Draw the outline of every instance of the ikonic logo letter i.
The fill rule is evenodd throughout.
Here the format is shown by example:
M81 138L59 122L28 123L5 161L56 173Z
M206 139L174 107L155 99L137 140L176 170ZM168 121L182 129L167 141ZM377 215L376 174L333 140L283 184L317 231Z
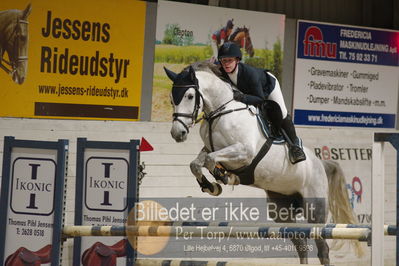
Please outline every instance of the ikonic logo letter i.
M49 159L25 158L16 158L12 165L12 186L10 202L12 211L15 213L41 215L49 215L53 212L54 200L54 190L56 170L56 164L53 160Z

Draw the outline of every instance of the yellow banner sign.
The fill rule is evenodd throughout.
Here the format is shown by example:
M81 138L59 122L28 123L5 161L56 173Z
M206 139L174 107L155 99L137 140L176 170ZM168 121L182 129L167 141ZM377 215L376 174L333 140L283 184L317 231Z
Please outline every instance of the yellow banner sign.
M0 62L0 116L13 117L30 117L53 118L132 120L138 120L140 108L146 3L142 1L122 0L117 1L99 0L80 1L76 0L60 1L33 0L29 5L24 1L6 0L0 2L0 48L4 53Z

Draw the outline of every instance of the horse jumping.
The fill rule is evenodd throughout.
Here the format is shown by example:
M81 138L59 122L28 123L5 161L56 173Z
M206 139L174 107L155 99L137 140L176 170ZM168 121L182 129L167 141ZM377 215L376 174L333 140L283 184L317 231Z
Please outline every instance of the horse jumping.
M321 161L308 148L304 147L307 159L297 164L291 164L288 158L288 150L286 145L276 145L264 136L259 126L256 109L239 102L233 100L233 86L221 79L219 68L207 62L200 62L191 65L178 74L165 68L166 74L173 82L171 98L174 109L171 135L178 143L186 140L190 129L199 121L199 114L203 111L203 122L200 128L200 133L204 146L195 160L191 162L190 167L203 191L215 196L219 195L223 188L216 182L209 182L203 173L203 166L213 173L216 164L221 164L230 174L226 183L231 184L245 184L262 189L266 192L268 202L275 202L278 211L292 205L299 211L309 204L315 208L315 215L311 217L305 217L309 223L326 223L329 208L331 212L334 223L346 223L357 224L357 219L350 205L347 193L346 184L342 169L335 161ZM329 247L325 239L317 239L318 257L322 264L329 264ZM292 243L296 246L301 263L308 263L307 251L298 247L306 245L306 239L293 239ZM248 166L252 167L252 181L243 180L243 176L232 174L237 169ZM268 152L261 159L257 154L267 146ZM287 222L276 216L275 222ZM360 245L356 243L357 250L360 254ZM289 222L295 223L296 219L292 218ZM258 162L253 165L254 160Z
M229 40L230 41L234 42L242 48L244 48L247 54L251 57L253 57L255 53L253 47L250 35L249 34L249 29L244 26L244 27L241 28L241 27L236 28L234 32L230 35Z
M14 9L2 11L0 13L0 66L5 72L11 76L13 81L18 84L22 84L25 80L27 71L28 51L28 17L31 11L31 6L29 3L23 11ZM6 51L9 59L7 61L4 57Z

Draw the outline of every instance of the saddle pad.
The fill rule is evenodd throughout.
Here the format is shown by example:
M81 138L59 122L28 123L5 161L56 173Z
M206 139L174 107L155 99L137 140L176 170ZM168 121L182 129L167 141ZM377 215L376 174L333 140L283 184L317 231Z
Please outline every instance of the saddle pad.
M270 126L259 114L259 111L256 115L259 125L265 138L267 138L274 137L273 144L283 144L286 142L284 138L281 134L278 136L272 136Z

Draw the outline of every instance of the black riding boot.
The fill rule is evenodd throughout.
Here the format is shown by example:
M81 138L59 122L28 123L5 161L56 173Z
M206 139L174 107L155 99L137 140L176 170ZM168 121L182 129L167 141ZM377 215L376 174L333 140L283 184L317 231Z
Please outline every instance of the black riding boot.
M285 132L285 137L288 138L287 141L289 149L289 158L292 164L293 164L306 160L306 157L302 147L300 139L297 137L296 133L295 128L290 115L286 115L288 116L283 120L282 124L282 128Z

